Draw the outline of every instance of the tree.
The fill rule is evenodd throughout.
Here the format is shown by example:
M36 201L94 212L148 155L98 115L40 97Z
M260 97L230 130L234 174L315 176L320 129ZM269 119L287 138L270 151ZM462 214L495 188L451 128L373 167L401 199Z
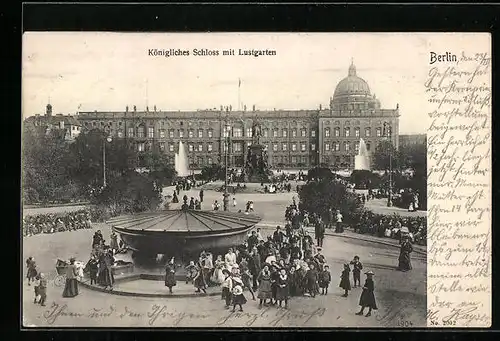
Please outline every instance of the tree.
M27 126L23 126L22 155L22 182L23 200L27 203L59 201L68 201L78 196L78 188L68 176L65 169L69 159L67 144L61 136L59 129L52 130L46 135L45 130L31 129Z
M107 186L93 198L92 202L102 208L107 208L113 216L124 213L136 213L156 209L161 202L161 188L156 187L153 180L144 175L139 174L134 171L130 171L123 177L112 178Z
M314 167L308 171L307 177L309 181L316 179L329 179L329 180L334 178L334 176L331 170L327 167Z
M157 151L150 151L145 153L143 158L144 166L149 169L149 177L163 186L170 184L175 177L177 173L174 168L169 162L166 155Z
M389 170L392 161L392 170L400 169L401 163L400 153L396 150L394 146L390 141L384 140L377 145L375 150L372 156L372 164L374 169L381 170Z
M330 208L340 210L344 216L352 214L361 209L361 204L358 199L356 194L350 192L344 184L335 180L324 179L319 181L311 181L301 187L299 194L300 202L299 207L310 213L316 213L321 216L325 216Z
M201 179L208 181L217 180L221 180L225 179L225 167L224 167L220 164L212 164L202 168L201 173Z
M70 146L70 160L68 166L68 173L71 178L78 182L80 186L84 187L97 188L103 186L103 171L104 167L103 152L103 148L106 148L106 174L107 182L111 182L113 178L119 177L123 176L133 170L137 167L137 156L132 147L131 142L121 139L115 139L110 142L106 142L107 134L99 130L93 130L81 133Z

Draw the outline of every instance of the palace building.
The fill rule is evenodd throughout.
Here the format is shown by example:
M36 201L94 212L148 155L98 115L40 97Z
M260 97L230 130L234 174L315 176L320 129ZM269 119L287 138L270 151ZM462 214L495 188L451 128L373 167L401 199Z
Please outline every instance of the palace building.
M381 109L380 101L371 93L368 84L357 75L355 66L351 63L347 77L339 82L330 101L330 108L321 108L313 110L255 110L255 106L250 110L233 111L231 107L221 107L217 109L190 111L162 111L155 108L140 111L134 106L123 111L109 112L96 111L90 112L79 112L75 117L81 125L83 130L99 129L104 130L116 138L130 139L134 142L138 151L156 150L166 154L172 164L179 140L183 142L189 155L191 169L200 169L207 165L224 162L226 144L230 168L243 166L246 156L247 146L251 144L253 122L257 119L262 128L262 136L260 142L267 147L270 165L275 168L305 168L323 164L330 167L349 168L354 167L354 157L358 150L360 138L363 138L369 151L373 151L378 143L383 139L391 138L394 145L398 148L399 122L399 108L391 109Z

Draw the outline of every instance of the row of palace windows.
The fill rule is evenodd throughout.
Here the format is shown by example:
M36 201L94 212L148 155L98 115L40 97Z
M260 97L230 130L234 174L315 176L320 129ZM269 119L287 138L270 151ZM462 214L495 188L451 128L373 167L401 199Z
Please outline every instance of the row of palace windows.
M263 137L266 138L270 137L270 132L274 138L282 137L285 138L289 136L289 130L290 130L290 136L294 138L299 136L302 137L307 137L307 129L304 128L300 129L292 128L292 129L281 129L281 135L280 133L280 129L276 128L272 129L264 128L262 132ZM238 127L232 129L232 137L243 137L243 129ZM245 137L252 137L252 128L247 128ZM310 133L310 137L316 137L316 131L311 129ZM226 130L224 133L224 137L228 137L230 134L230 132Z
M149 138L155 138L155 131L154 127L148 127L141 126L137 127L127 127L127 136L132 137L145 138L146 136ZM230 129L232 131L224 130L224 137L252 137L252 128L247 128L243 136L243 129L239 127ZM192 138L196 136L202 139L205 135L204 129L187 129L187 137ZM184 129L178 129L176 134L176 129L168 129L168 138L175 138L177 137L182 138L186 137ZM303 128L299 129L294 128L290 130L290 137L307 137L307 129ZM281 129L281 135L280 130L276 128L271 130L272 137L283 137L285 138L289 136L289 129ZM167 134L167 130L163 129L159 129L158 134L159 138L166 138ZM208 138L213 138L213 129L209 129L205 132ZM263 129L263 137L270 137L270 129ZM310 130L310 137L316 137L316 130ZM118 129L118 137L123 137L123 129ZM97 122L92 122L95 127ZM88 122L85 122L86 127ZM109 129L109 126L104 127Z
M292 144L284 143L272 143L272 148L274 152L283 151L290 151L297 152L295 151L306 152L307 150L307 143L304 142L300 143L290 143ZM202 143L197 144L188 144L187 147L189 152L211 152L214 150L213 143L206 143L206 145ZM174 143L170 143L160 142L159 147L160 151L167 151L172 152L176 151ZM232 143L232 152L243 152L243 143ZM137 144L137 151L147 151L150 145L145 143L141 142ZM316 151L316 144L312 143L311 142L310 147L311 151ZM222 151L225 152L227 144L222 144ZM264 144L264 146L267 150L269 148L269 144ZM246 142L247 147L251 145L251 142ZM328 146L325 150L329 150Z
M127 136L129 137L146 138L144 137L155 138L155 132L154 127L148 127L147 132L145 127L129 127L127 131ZM198 138L204 138L205 132L202 128L196 131L190 128L187 132L187 137L191 138L195 138L195 133ZM172 139L176 137L183 138L185 137L184 130L182 129L177 130L177 137L174 129L170 129L168 132L168 137ZM276 138L281 137L288 137L288 129L282 129L280 137L279 129L272 129L272 137ZM241 128L234 128L232 131L232 137L243 137L243 132ZM382 137L388 133L380 127L375 128L376 137ZM165 129L160 129L158 135L160 139L166 138L167 132ZM331 137L331 128L328 127L324 129L324 135L326 138ZM351 137L351 128L345 127L343 136L347 137ZM372 137L371 127L366 127L364 137ZM333 128L333 137L340 137L340 128ZM213 138L213 130L209 128L206 132L207 138ZM360 137L360 128L358 127L353 129L355 137ZM298 129L291 129L291 137L297 137ZM300 137L306 137L307 133L306 129L300 129ZM248 128L246 132L246 137L252 137L252 128ZM269 137L269 130L264 128L263 135L265 138ZM117 137L123 137L123 130L119 129L117 132ZM310 130L310 137L316 137L316 133L315 130ZM224 133L224 137L228 137L231 133L225 129Z
M274 165L283 164L288 164L290 159L291 164L297 165L299 163L308 164L309 157L305 156L290 156L292 157L284 156L274 156L272 159ZM195 158L189 158L188 161L191 167L195 165L201 167L205 165L209 165L213 164L216 160L212 157L204 157L200 156ZM174 164L174 158L169 158L168 160L170 164ZM242 163L242 159L238 159L234 161L238 164Z
M383 131L381 127L378 127L374 130L376 131L376 135L377 137L381 137L387 133ZM349 137L351 136L351 128L348 127L344 128L344 135L342 136ZM330 137L331 135L331 129L328 127L324 129L324 136L326 137ZM365 137L371 137L372 132L370 127L366 127L368 128L365 128ZM336 137L340 137L340 128L334 128L333 131L333 136ZM356 137L360 137L360 129L361 128L357 127L353 129L354 131L354 136Z
M297 165L299 163L307 164L308 162L308 157L306 156L291 156L290 158L287 156L274 156L272 159L273 164L276 165L282 164L286 164L290 163L287 161L291 160L291 164Z
M339 142L335 142L331 143L325 143L324 146L324 150L327 151L332 151L339 152L341 149L341 143ZM351 143L346 141L344 142L343 143L343 151L348 152L352 151L351 150ZM354 148L355 152L359 152L359 142L355 142L354 144ZM371 148L371 143L366 143L366 147L369 152Z

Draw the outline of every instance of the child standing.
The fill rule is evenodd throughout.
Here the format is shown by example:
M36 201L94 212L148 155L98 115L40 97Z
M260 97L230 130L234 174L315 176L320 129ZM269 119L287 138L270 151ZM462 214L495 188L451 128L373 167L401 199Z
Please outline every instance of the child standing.
M40 298L38 302L41 306L45 306L46 297L47 297L46 291L47 287L47 279L46 281L45 276L42 272L39 277L40 277L40 281L38 287L38 293Z
M225 308L228 309L231 303L232 295L233 283L230 272L226 269L223 269L222 272L224 276L224 279L221 285L222 289L222 297L225 301Z
M341 281L339 287L341 287L345 291L344 295L341 296L346 297L348 296L348 291L351 290L350 279L349 280L350 268L348 263L344 264L344 269L342 272L341 277Z
M353 270L354 288L355 288L358 286L360 286L360 275L361 271L363 268L362 264L359 260L359 256L356 255L352 261L349 263L353 265Z
M186 284L188 284L190 282L194 282L194 277L195 277L197 273L195 263L194 265L194 261L190 261L189 265L185 268L187 273L186 280Z
M35 295L34 299L34 303L38 303L40 299L39 291L40 279L40 274L39 274L35 277L34 282L34 295Z
M367 278L363 287L363 291L360 297L359 305L361 306L361 310L355 315L363 315L364 308L368 306L369 310L365 316L367 317L371 316L372 309L377 310L377 307L374 294L374 284L373 279L374 273L371 271L369 271L365 273Z
M233 307L232 312L234 312L236 308L237 304L238 305L240 309L239 310L241 313L243 310L242 305L244 305L247 301L244 295L243 294L243 284L241 280L237 277L233 277L234 286L232 291L233 297Z
M319 286L321 289L321 295L327 295L328 291L328 288L331 281L331 276L328 265L324 265L322 270L319 275L319 278L318 282Z

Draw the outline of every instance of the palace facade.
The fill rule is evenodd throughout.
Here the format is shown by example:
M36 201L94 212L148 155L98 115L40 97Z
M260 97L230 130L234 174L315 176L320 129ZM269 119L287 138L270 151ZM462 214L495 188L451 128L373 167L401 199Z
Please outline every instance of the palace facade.
M191 111L160 111L155 108L140 111L134 106L123 111L109 112L96 111L90 112L79 112L76 117L84 130L99 129L104 130L116 138L130 139L134 142L138 151L156 150L166 154L172 165L180 140L184 143L189 156L191 169L200 169L207 165L224 162L226 144L228 147L228 159L231 167L241 167L246 157L247 146L252 143L252 124L256 119L262 127L262 137L260 142L268 148L269 164L275 168L305 168L323 164L330 167L349 168L354 167L354 157L358 151L360 139L365 139L368 151L373 151L378 143L383 139L390 138L397 149L399 141L399 108L391 109L381 109L380 101L371 93L368 84L357 75L355 66L351 64L347 77L339 82L330 101L330 108L321 108L314 110L254 110L248 110L234 111L229 107L222 107L218 109Z

